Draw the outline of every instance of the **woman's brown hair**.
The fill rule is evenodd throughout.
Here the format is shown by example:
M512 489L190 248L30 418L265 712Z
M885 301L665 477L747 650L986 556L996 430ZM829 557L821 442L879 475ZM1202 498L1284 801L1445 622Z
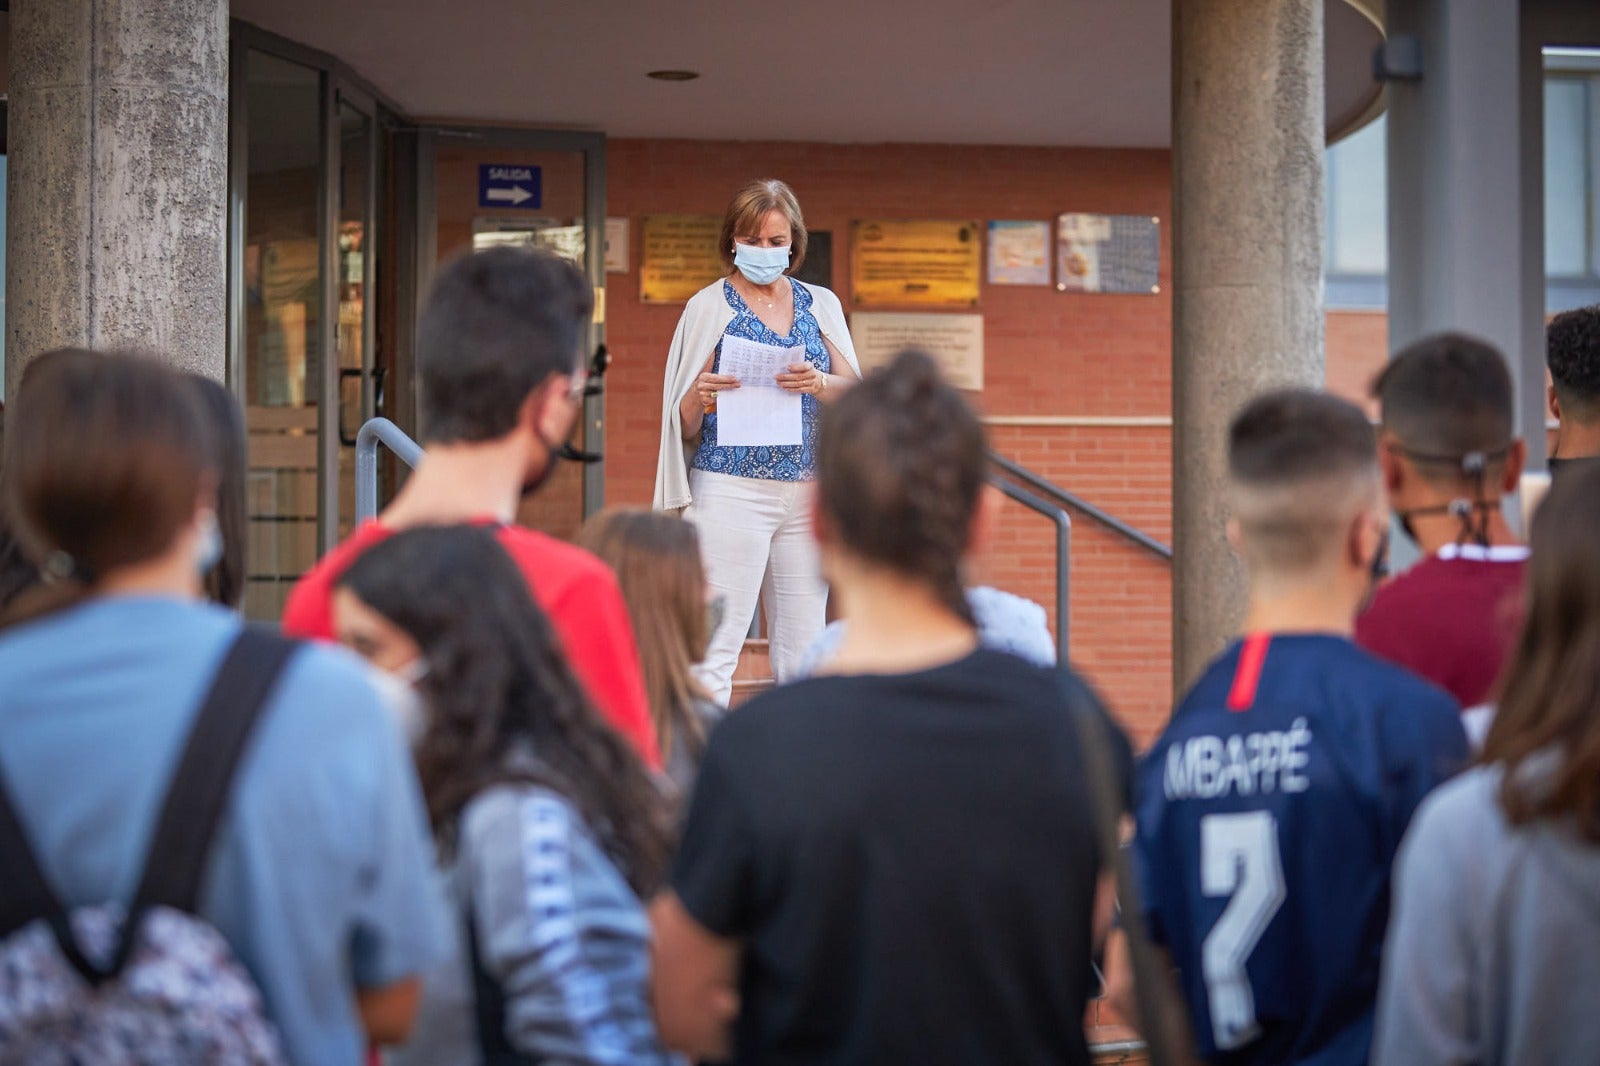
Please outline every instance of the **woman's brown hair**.
M1579 833L1591 843L1600 844L1600 555L1595 534L1600 530L1600 464L1559 478L1541 505L1533 522L1522 631L1503 679L1498 711L1487 737L1482 761L1503 765L1501 804L1513 825L1544 819L1571 819ZM1525 763L1537 756L1536 773L1523 772ZM1552 759L1546 773L1543 759Z
M586 521L577 542L612 567L617 576L637 641L647 695L663 757L668 757L674 737L681 737L696 758L703 749L706 737L701 717L694 712L694 703L710 696L693 675L692 666L704 657L709 637L705 596L706 584L697 533L693 525L677 517L635 509L609 509Z
M818 431L817 460L818 501L823 517L849 551L864 559L926 582L949 610L970 624L973 619L964 592L961 570L986 476L987 440L979 418L959 392L943 378L930 355L907 349L823 410Z
M748 183L734 195L725 213L719 237L719 254L730 270L734 267L733 245L737 237L753 233L767 214L775 210L783 214L791 227L791 258L784 272L789 275L797 272L804 260L807 246L807 232L797 198L789 186L778 179L760 179Z
M115 570L155 558L165 552L193 517L199 502L215 483L211 438L193 386L179 373L143 356L106 354L79 349L61 349L41 355L28 365L8 415L5 488L7 512L27 556L42 566L50 582L23 595L8 614L7 623L36 617L86 598L96 582Z

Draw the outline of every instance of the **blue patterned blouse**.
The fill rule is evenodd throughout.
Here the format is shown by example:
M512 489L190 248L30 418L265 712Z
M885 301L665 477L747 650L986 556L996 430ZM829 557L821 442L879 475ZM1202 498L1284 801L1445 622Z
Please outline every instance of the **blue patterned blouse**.
M717 444L717 416L714 411L704 414L700 443L690 463L694 469L737 476L782 481L812 480L814 476L816 435L819 409L815 395L802 396L802 442L801 446L721 446ZM790 282L794 300L794 322L788 337L778 335L755 315L726 279L722 291L735 316L723 334L747 339L763 344L796 348L797 355L804 351L804 361L829 374L831 360L812 310L813 297L805 287ZM711 372L719 373L721 347L719 343Z

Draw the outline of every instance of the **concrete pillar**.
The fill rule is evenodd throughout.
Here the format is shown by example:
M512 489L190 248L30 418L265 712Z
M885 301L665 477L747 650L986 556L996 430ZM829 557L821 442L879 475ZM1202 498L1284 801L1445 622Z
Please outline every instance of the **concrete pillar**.
M1523 40L1518 0L1388 0L1387 19L1391 39L1412 37L1421 43L1421 79L1390 82L1388 130L1389 330L1391 349L1397 349L1426 334L1449 328L1483 336L1505 351L1518 386L1518 425L1528 444L1530 468L1542 468L1545 457L1544 425L1542 61L1537 40Z
M1245 399L1268 387L1293 384L1320 387L1324 381L1323 253L1324 77L1323 8L1322 0L1173 0L1173 135L1174 257L1173 360L1174 468L1174 669L1177 687L1186 687L1239 628L1245 597L1244 573L1226 542L1226 427Z
M67 345L153 349L174 364L222 379L225 371L228 0L13 0L10 6L10 109L6 307L6 376L10 396L26 360L50 348Z

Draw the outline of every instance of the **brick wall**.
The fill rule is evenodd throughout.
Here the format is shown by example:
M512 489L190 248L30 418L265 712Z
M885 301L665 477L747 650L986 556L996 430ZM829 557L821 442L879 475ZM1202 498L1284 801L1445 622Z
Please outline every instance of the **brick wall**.
M1333 310L1326 313L1326 351L1327 385L1330 390L1363 406L1375 418L1378 408L1368 395L1370 384L1386 362L1388 351L1387 313L1380 310Z
M752 177L780 176L796 189L810 229L833 232L833 287L849 307L849 224L860 218L1051 219L1064 210L1161 216L1163 221L1162 294L1154 296L1093 296L1057 293L1052 287L984 286L986 388L972 398L996 421L1090 419L1157 425L995 425L993 435L997 449L1165 541L1170 538L1170 432L1162 422L1170 412L1169 163L1166 151L614 140L608 143L607 213L632 220L630 274L608 276L608 344L617 359L607 381L607 501L644 504L650 500L659 438L662 373L679 308L642 305L638 299L638 221L645 214L677 212L720 214L735 187ZM1160 726L1170 701L1170 581L1166 562L1079 519L1074 527L1071 603L1073 653L1142 738ZM1053 540L1048 522L1010 502L974 577L1033 598L1054 614Z

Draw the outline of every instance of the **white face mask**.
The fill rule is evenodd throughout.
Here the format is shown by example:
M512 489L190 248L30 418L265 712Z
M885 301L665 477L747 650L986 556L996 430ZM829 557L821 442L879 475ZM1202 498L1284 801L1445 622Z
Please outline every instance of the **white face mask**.
M393 673L373 668L372 678L385 705L395 717L409 746L415 747L425 733L428 722L428 709L425 701L414 685L428 674L428 666L425 660L418 658Z
M786 268L791 256L791 250L788 246L776 247L759 247L736 242L734 264L752 284L765 286L776 282Z
M223 542L218 521L214 511L206 510L201 513L199 535L196 553L196 568L203 579L220 562L223 552Z

